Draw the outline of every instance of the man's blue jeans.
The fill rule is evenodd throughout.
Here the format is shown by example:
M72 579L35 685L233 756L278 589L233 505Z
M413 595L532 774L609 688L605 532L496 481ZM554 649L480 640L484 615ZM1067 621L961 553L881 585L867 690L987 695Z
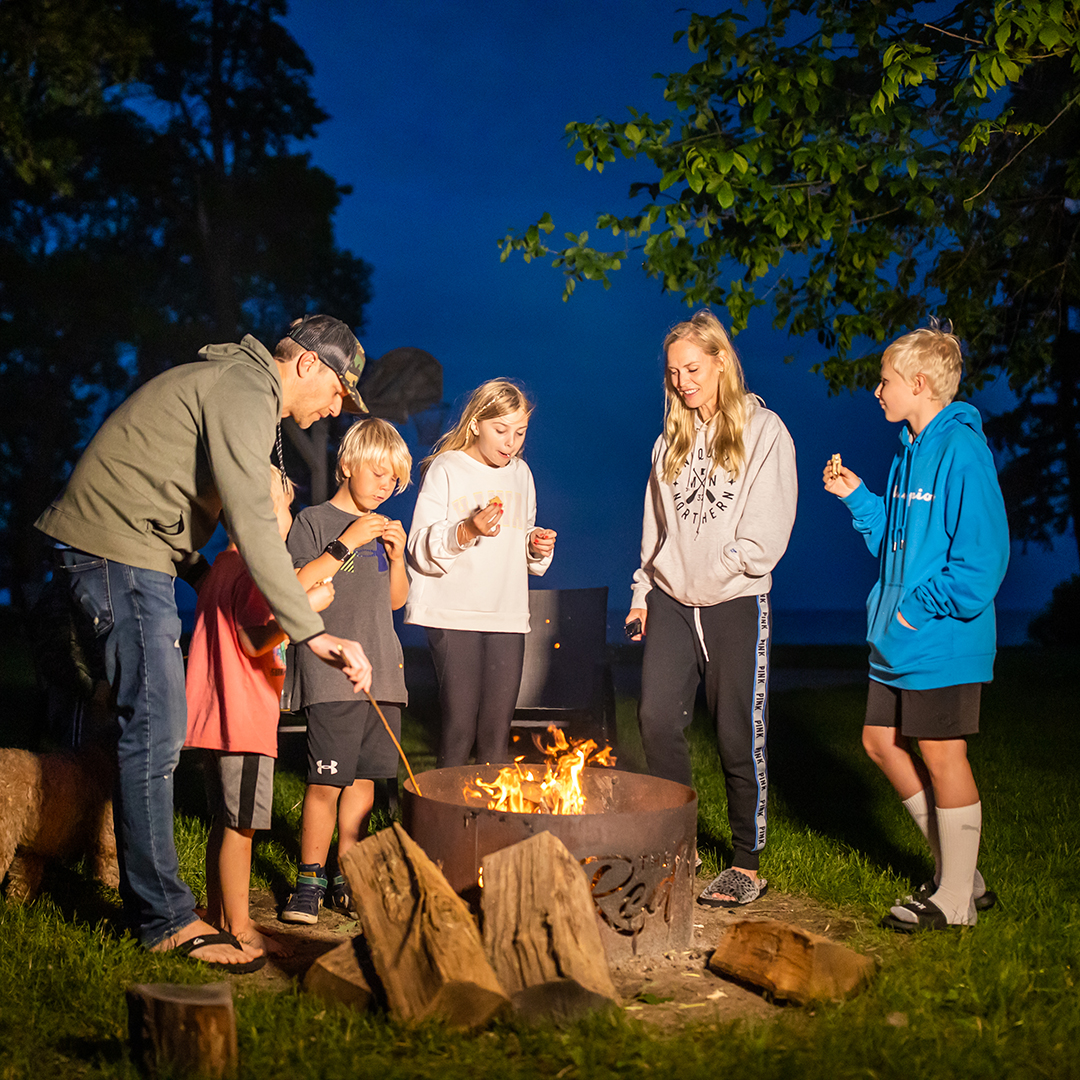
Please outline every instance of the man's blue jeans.
M151 947L195 920L193 895L180 878L173 829L174 774L186 734L185 675L179 641L181 629L175 601L174 579L166 573L141 569L71 549L59 551L76 602L93 622L98 642L104 648L107 677L115 692L120 730L118 749L119 774L114 805L120 873L120 889L128 922L145 946Z

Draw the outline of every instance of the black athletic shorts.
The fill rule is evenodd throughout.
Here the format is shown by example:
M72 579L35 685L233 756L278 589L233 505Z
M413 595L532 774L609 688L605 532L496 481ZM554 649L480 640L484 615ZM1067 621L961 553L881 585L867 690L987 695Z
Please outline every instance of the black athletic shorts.
M864 725L898 728L903 736L912 738L943 739L964 737L978 732L981 694L981 683L964 684L923 690L912 690L892 687L870 679Z
M365 700L352 701L316 703L305 708L307 720L308 783L346 788L356 779L397 778L398 753L382 722L371 703ZM380 706L396 737L400 740L400 707L379 702Z

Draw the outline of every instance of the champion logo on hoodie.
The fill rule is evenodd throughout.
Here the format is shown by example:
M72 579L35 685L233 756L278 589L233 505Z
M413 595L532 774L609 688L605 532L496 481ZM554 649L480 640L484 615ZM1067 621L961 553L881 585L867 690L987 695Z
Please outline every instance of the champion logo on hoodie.
M892 496L895 499L907 499L908 503L912 501L919 501L932 502L935 497L933 492L929 491L924 491L921 487L915 492L901 493L899 489L899 485L894 485Z

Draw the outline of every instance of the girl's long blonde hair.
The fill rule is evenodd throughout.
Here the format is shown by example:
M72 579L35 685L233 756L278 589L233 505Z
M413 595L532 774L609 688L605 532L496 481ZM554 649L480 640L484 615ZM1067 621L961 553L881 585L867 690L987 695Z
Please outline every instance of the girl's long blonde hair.
M711 476L721 464L732 478L737 477L745 462L744 432L749 412L748 395L741 365L725 330L717 317L707 310L700 310L689 320L676 324L668 333L663 342L665 357L671 344L679 340L687 340L698 346L718 364L722 363L715 412L709 422L711 430L707 437ZM667 449L663 460L662 479L671 484L681 473L694 441L696 410L688 408L674 387L665 367L666 404L664 434Z
M522 410L529 416L534 407L522 389L508 379L498 378L483 383L472 393L456 424L435 443L431 454L421 462L421 471L425 472L431 463L439 454L454 450L465 450L475 442L477 437L471 430L472 423L494 419Z

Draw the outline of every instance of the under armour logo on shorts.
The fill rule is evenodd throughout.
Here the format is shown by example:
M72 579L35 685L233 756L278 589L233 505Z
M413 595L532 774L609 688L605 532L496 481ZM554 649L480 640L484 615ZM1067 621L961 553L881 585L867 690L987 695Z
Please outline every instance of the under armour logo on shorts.
M338 771L336 760L332 760L328 763L324 764L321 759L316 762L317 768L317 772L320 776L325 771L329 772L332 775L336 775Z

